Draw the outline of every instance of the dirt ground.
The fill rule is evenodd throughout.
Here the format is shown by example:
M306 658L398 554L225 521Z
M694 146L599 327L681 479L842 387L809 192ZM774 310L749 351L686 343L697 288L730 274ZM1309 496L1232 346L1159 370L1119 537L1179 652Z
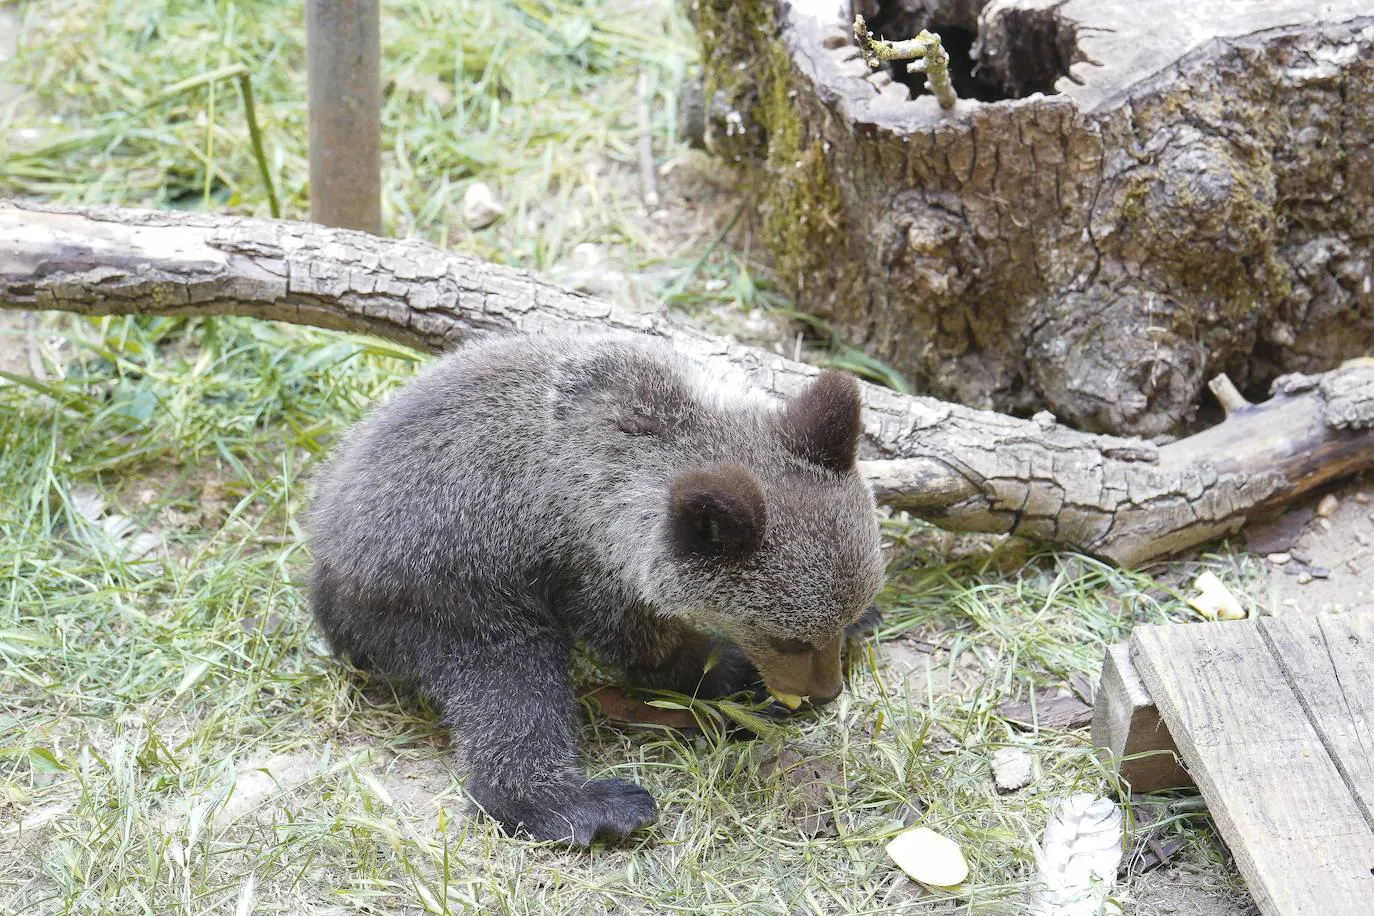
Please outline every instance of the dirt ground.
M1131 887L1131 904L1126 908L1130 916L1259 916L1260 911L1252 901L1238 900L1226 891L1213 885L1211 876L1194 871L1183 865L1155 870L1138 878Z
M29 318L25 313L0 311L0 371L16 374L30 374L25 343Z
M1374 611L1374 478L1368 476L1329 487L1288 509L1281 517L1256 525L1246 535L1247 545L1254 552L1268 558L1269 613L1276 615L1350 611Z

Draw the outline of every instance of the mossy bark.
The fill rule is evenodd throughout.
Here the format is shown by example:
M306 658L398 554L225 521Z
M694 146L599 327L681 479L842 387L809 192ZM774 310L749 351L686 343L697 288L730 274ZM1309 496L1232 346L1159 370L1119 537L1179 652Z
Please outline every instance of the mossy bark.
M1176 430L1191 418L1207 377L1225 370L1246 390L1258 390L1283 371L1317 371L1374 348L1374 294L1370 282L1374 216L1374 14L1359 0L1339 0L1321 7L1299 0L1240 5L1217 0L1163 0L1146 15L1126 0L907 0L859 5L893 27L975 26L983 86L1010 96L1055 87L1059 93L991 101L964 99L944 113L929 95L914 98L887 70L871 73L851 40L849 3L699 0L692 6L705 51L707 85L725 105L707 140L712 149L752 170L766 241L801 309L819 315L904 373L920 390L967 404L1019 413L1045 408L1082 428L1148 435Z

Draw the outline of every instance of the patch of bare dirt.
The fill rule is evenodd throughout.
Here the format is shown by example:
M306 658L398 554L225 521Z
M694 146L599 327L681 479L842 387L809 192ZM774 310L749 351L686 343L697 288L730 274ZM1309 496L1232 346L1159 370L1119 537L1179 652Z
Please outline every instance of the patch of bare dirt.
M1157 869L1135 878L1124 894L1124 911L1132 916L1259 916L1260 911L1254 903L1235 889L1218 882L1216 871L1201 871L1187 865L1176 865Z
M984 668L972 652L961 652L957 658L951 658L949 651L912 636L905 636L880 644L880 656L885 668L886 681L890 684L904 686L915 696L939 697L950 694L967 695L975 691L986 675Z
M573 232L595 221L598 209L616 213L633 245L587 242L574 246L566 257L545 274L553 282L642 312L662 309L664 296L689 279L715 292L725 291L726 279L706 276L710 269L694 261L713 244L718 257L741 251L752 266L768 257L753 240L752 211L745 204L738 173L703 152L686 151L657 166L657 201L645 201L638 165L606 159L590 167L587 184L575 190L567 201L551 200L527 217L536 224L557 221ZM727 334L749 344L794 356L798 343L788 322L758 309L745 309L721 302L701 311L676 314L676 319L714 333Z
M27 340L29 333L27 313L0 311L0 371L18 375L30 375Z
M1374 481L1367 477L1338 484L1288 509L1281 518L1267 521L1246 534L1250 549L1267 557L1268 611L1274 614L1374 611Z

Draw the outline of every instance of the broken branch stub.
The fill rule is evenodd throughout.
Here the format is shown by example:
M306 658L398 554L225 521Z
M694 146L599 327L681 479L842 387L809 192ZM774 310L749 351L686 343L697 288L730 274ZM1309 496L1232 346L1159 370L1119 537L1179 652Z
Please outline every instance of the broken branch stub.
M81 314L242 315L376 335L433 353L488 334L629 331L660 336L705 364L736 372L766 391L785 398L808 383L814 368L672 323L661 315L635 312L558 288L520 270L491 265L414 240L392 240L314 225L203 214L51 206L0 201L0 309L60 309ZM1324 375L1285 378L1268 402L1233 410L1222 425L1168 445L1075 431L1042 414L1029 421L863 384L866 423L862 467L881 502L951 529L1007 533L1054 541L1131 566L1237 530L1246 519L1337 476L1374 466L1374 366L1354 364Z

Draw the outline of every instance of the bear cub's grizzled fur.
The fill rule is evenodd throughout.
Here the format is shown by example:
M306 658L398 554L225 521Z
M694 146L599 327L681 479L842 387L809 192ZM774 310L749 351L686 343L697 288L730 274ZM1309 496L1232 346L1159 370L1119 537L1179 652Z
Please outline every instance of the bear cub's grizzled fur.
M872 495L855 468L860 422L859 388L851 376L826 371L785 405L727 381L651 339L609 336L566 340L514 337L468 346L437 361L357 429L318 478L310 523L315 561L311 583L312 608L333 649L363 668L412 683L436 702L461 751L471 798L509 830L580 843L626 835L656 818L655 800L639 786L618 780L587 781L581 763L568 653L578 639L638 684L705 696L727 695L758 684L825 703L842 691L841 651L846 630L868 611L884 575Z

